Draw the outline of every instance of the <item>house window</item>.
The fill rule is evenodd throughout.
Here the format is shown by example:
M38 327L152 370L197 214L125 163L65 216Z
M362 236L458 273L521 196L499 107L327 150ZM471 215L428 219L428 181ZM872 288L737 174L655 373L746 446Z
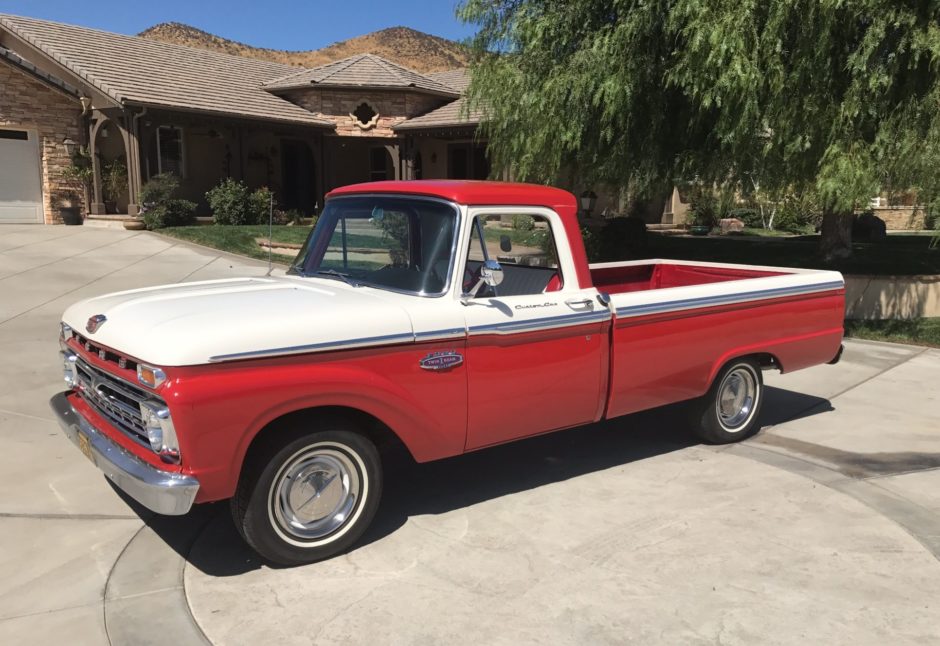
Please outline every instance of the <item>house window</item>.
M161 126L156 129L157 173L172 173L179 177L184 177L185 171L183 133L181 128L173 126Z
M0 139L19 140L25 141L29 140L29 136L28 131L18 130L14 130L0 129Z
M370 181L382 181L388 179L388 166L387 162L388 154L384 147L375 147L370 150Z

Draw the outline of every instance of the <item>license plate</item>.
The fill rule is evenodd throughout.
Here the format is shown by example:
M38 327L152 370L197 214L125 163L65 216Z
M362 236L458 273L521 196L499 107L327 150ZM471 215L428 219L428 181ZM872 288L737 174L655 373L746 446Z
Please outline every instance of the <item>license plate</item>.
M92 452L89 438L85 435L79 432L78 437L78 446L81 451L91 462L95 462Z

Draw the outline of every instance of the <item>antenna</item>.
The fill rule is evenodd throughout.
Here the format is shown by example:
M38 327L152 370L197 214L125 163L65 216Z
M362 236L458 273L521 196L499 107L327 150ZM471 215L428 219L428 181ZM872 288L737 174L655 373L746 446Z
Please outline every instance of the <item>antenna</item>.
M273 262L272 258L273 248L273 192L269 192L269 226L268 249L268 270L265 276L270 276L273 269Z

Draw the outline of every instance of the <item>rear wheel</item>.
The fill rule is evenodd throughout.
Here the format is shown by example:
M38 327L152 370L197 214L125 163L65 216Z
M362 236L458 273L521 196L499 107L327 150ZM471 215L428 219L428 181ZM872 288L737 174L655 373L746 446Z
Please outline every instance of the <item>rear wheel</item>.
M763 383L760 365L752 359L744 358L731 361L720 371L707 394L695 402L692 408L692 422L697 435L706 442L714 444L722 444L740 441L753 435L759 430L758 417L763 401Z
M304 433L281 445L265 447L247 463L231 505L236 526L247 543L266 559L279 565L295 565L319 561L345 551L355 543L372 521L378 507L382 488L382 472L379 454L372 442L364 436L331 423L331 430Z

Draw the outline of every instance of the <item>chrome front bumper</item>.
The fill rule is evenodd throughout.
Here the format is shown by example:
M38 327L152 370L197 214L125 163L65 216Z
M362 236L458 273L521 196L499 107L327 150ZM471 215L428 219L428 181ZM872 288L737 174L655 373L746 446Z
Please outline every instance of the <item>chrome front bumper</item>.
M96 429L74 409L64 392L56 395L50 400L50 405L64 433L73 444L80 447L80 436L87 438L91 461L118 487L150 510L163 515L183 515L189 511L199 488L199 481L194 477L160 470L141 460Z

